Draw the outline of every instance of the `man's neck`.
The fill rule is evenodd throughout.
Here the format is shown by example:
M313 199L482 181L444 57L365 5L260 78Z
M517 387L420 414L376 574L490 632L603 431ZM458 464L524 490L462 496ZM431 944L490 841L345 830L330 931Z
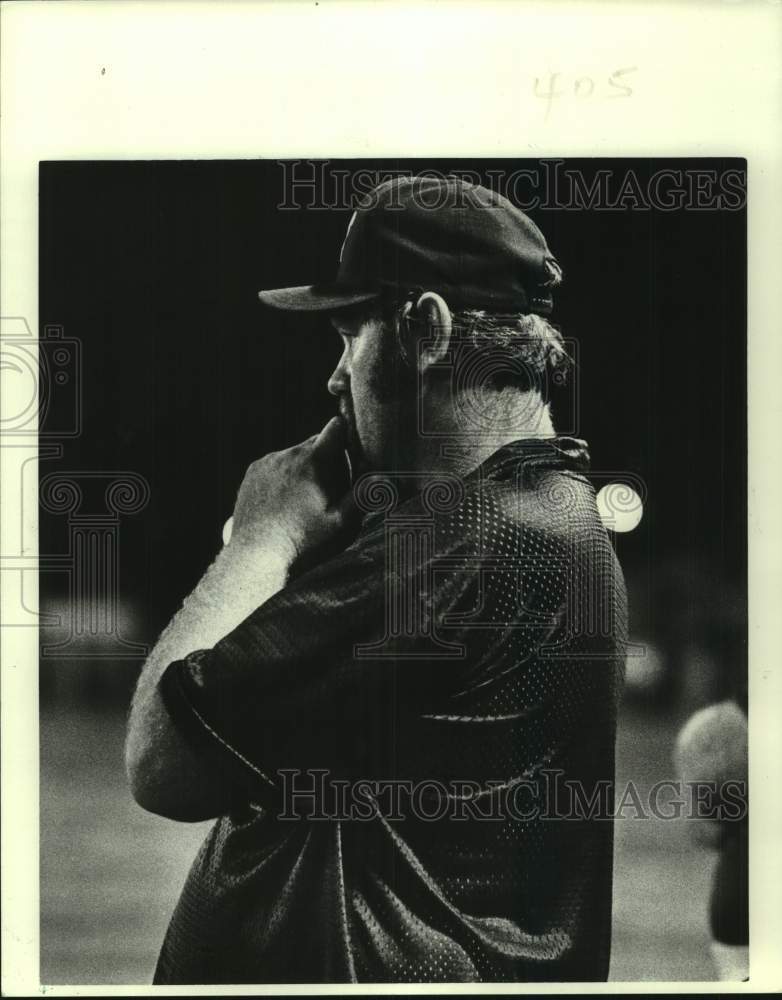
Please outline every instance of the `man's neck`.
M514 389L503 392L493 392L466 402L460 409L461 420L454 421L454 405L433 409L429 422L430 433L425 437L418 437L411 470L420 472L423 478L444 472L464 476L484 462L501 447L521 439L550 439L556 436L548 405L543 403L537 393L520 393ZM468 402L476 403L471 409Z

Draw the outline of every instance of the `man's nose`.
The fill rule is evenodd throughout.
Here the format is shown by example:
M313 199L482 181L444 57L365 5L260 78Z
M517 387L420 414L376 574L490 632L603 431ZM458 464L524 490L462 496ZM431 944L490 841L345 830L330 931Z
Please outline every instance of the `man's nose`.
M340 396L345 394L347 390L347 376L341 359L327 381L327 388L330 394L334 396Z

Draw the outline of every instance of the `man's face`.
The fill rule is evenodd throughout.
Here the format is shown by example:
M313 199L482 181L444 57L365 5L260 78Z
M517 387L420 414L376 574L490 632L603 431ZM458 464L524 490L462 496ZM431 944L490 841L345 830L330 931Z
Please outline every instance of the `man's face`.
M414 369L408 368L400 359L392 325L377 318L335 314L331 321L342 341L342 355L328 382L328 391L339 399L339 409L348 430L348 450L355 475L366 471L393 470L405 466L404 454L413 443L410 435L415 433L416 395L416 378Z

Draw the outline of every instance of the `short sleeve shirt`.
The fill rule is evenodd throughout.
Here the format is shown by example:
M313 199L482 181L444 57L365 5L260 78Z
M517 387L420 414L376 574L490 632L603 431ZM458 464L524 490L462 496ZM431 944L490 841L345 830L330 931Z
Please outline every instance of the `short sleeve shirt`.
M584 441L558 438L518 441L504 447L466 477L441 476L411 494L404 476L362 479L357 498L366 512L357 538L345 550L295 578L210 650L199 650L169 666L160 684L173 721L232 790L232 808L215 822L193 865L162 946L155 983L590 981L607 979L611 928L614 744L627 629L626 590L612 545L597 512Z

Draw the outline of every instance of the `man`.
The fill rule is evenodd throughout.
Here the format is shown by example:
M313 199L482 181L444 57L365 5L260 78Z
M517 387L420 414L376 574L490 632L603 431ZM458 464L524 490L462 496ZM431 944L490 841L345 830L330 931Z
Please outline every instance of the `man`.
M230 540L161 637L142 673L129 722L126 763L134 795L143 807L181 821L218 817L192 868L164 942L154 981L164 983L596 980L608 977L613 827L580 807L612 792L616 708L626 629L625 587L584 471L589 463L584 442L556 437L545 396L547 380L568 361L561 337L547 319L562 272L534 223L502 197L455 179L415 178L382 183L351 218L334 285L261 292L267 307L325 313L341 338L343 353L327 387L339 400L339 415L308 441L252 464L238 492Z

